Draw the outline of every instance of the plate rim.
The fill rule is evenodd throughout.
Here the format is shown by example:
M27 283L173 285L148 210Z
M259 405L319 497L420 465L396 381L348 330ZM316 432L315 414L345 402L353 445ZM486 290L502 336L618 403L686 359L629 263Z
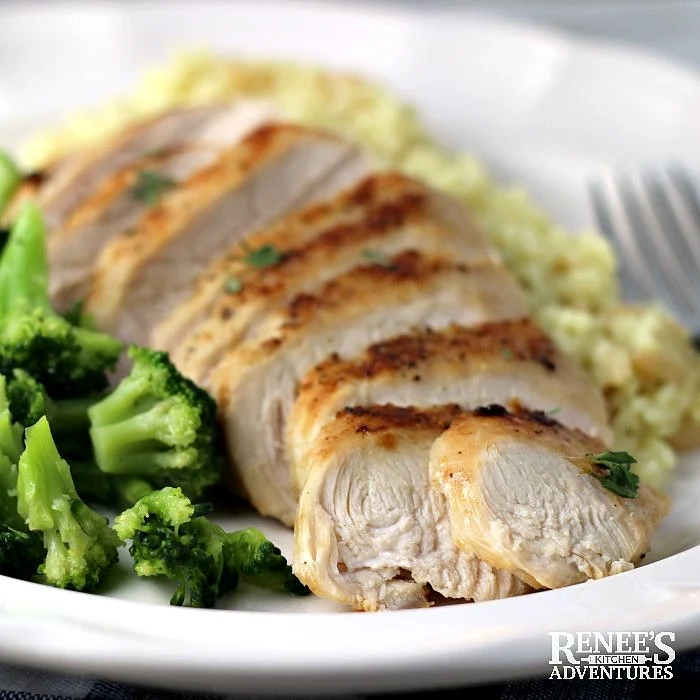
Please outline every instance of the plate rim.
M178 610L192 628L205 629L212 621L233 614L247 628L262 615L274 616L291 635L302 618L311 633L321 632L329 620L347 634L356 634L369 625L377 638L365 647L347 650L319 637L313 647L284 660L276 655L290 652L286 646L258 647L262 640L253 634L246 653L269 653L275 662L250 668L250 658L244 666L235 657L241 646L195 646L195 654L176 636L178 688L231 690L284 691L293 682L295 691L313 692L412 689L477 683L516 677L510 672L504 674L497 661L483 655L496 644L516 649L518 661L510 666L522 676L541 672L548 657L541 655L549 639L532 642L531 630L518 637L497 637L488 644L464 635L462 625L469 627L498 605L519 619L539 619L539 632L559 603L567 603L571 588L505 600L432 609L429 614L442 622L454 618L444 631L457 635L452 653L440 658L439 649L407 649L403 639L400 651L391 648L380 664L373 664L370 654L414 627L425 610L393 611L367 615L308 612L300 613L273 612ZM98 673L102 676L168 686L172 680L172 640L160 637L133 635L135 618L153 620L169 629L168 621L161 618L176 611L167 606L63 591L0 576L0 661L48 667L67 672ZM605 617L621 601L642 605L659 603L655 626L674 623L687 632L694 627L700 629L700 545L612 578L576 586L581 592L569 611L572 620L592 620L604 627ZM700 85L700 71L680 60L645 48L602 39L583 37L533 22L515 21L464 8L442 8L427 13L419 8L396 8L381 4L362 8L375 16L444 18L450 15L481 22L542 40L555 40L605 53L647 59ZM115 633L137 643L135 654L115 665L109 647L85 647L85 639L104 641ZM107 629L89 616L99 607L113 609L120 626L129 621L132 629ZM315 11L341 14L356 11L356 6L342 1L331 7L301 1L295 6ZM608 600L593 616L585 605L595 589ZM50 642L56 635L65 635L59 655L52 654L42 638L47 631ZM700 642L700 630L693 639L679 641L677 651ZM35 0L21 4L21 10L40 10L43 3ZM258 6L286 7L280 0L262 0ZM93 652L78 665L72 663L73 654ZM55 5L54 9L91 4L66 2ZM423 643L433 643L436 630L429 629ZM0 8L0 15L13 11L14 2ZM327 654L324 664L307 653ZM352 675L359 663L364 670L362 677ZM73 602L58 614L55 609L68 600ZM155 654L144 668L144 652ZM212 654L211 660L201 656L199 649ZM227 640L218 629L216 641ZM456 652L465 654L462 666ZM17 607L7 600L21 600ZM632 625L635 615L625 621Z

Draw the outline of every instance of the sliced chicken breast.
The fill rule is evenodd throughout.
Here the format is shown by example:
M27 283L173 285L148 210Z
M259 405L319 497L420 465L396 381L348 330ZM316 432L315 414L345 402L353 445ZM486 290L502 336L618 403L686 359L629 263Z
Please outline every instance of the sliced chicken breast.
M274 112L269 102L258 100L245 100L230 106L207 106L171 111L130 127L105 143L64 159L53 168L52 176L41 188L38 199L50 230L62 226L69 215L87 198L93 193L98 185L148 152L156 152L161 149L176 149L193 142L213 148L222 148L236 141L257 125L274 117Z
M391 259L391 264L358 267L328 283L315 295L300 295L281 311L272 313L261 327L259 339L242 344L226 355L212 375L209 388L218 401L232 463L233 482L261 513L275 517L289 525L293 523L297 494L293 486L285 451L286 422L301 378L314 366L335 353L344 356L354 356L367 346L417 327L443 328L453 323L471 325L490 319L520 318L526 314L526 303L522 292L503 268L491 263L467 265L409 250Z
M495 567L510 570L529 585L556 588L603 577L633 568L648 549L650 536L668 510L668 499L650 487L640 486L637 498L625 498L606 488L600 479L607 473L593 464L592 457L606 451L603 443L579 431L567 428L541 413L509 413L501 406L491 406L460 417L435 442L429 455L432 483L447 499L454 540L466 551L473 552Z
M445 497L430 485L428 462L431 445L461 411L456 405L423 410L390 406L374 406L365 408L347 409L326 425L306 457L309 476L300 497L294 532L293 568L297 576L317 594L363 611L428 606L435 591L443 597L470 600L487 600L526 593L531 589L507 571L499 571L457 547L452 538Z
M430 330L400 336L369 347L361 356L345 360L335 356L311 370L302 381L287 426L287 452L298 487L302 485L305 477L298 471L303 455L326 424L344 407L391 403L400 406L427 407L455 402L467 410L494 403L556 413L557 420L609 442L611 437L603 396L578 367L556 347L543 331L528 319L484 324L470 328L455 326L436 331Z
M178 186L195 171L210 164L218 157L219 151L199 147L185 150L165 151L149 154L114 174L100 185L96 191L69 216L64 226L53 231L48 241L48 252L51 271L50 290L53 306L62 312L89 292L94 263L103 249L118 235L136 228L143 215L152 205L148 200L148 192L139 197L140 177L152 175L166 183L167 188Z
M206 267L245 236L291 210L323 197L329 188L341 182L347 186L368 170L367 159L361 151L329 135L295 126L270 124L256 130L210 167L198 172L183 186L174 190L149 211L133 230L123 233L105 248L97 261L86 306L99 327L129 342L148 344L151 329L190 294L197 278Z
M413 200L420 190L415 182L395 173L373 175L362 180L355 186L344 190L335 196L289 214L271 226L253 234L246 239L246 246L253 251L270 245L289 258L290 251L302 248L321 235L335 231L339 234L347 229L356 230L369 216L373 217L373 228L383 225L388 226L393 218L407 214L407 210L413 208ZM173 357L184 357L192 352L188 349L200 340L205 324L218 318L230 317L233 306L239 307L240 298L227 291L227 282L234 278L240 280L243 291L249 289L251 283L270 270L266 267L262 271L245 263L240 246L235 246L228 254L215 261L198 279L193 295L158 325L152 336L155 346L173 353Z
M290 302L296 294L312 292L326 282L371 259L388 262L392 255L409 249L437 255L442 254L456 262L473 263L495 262L496 256L479 229L473 226L460 204L413 181L394 175L380 175L372 179L376 190L381 190L384 183L396 191L396 196L375 206L364 208L365 216L357 221L337 226L334 220L330 227L319 231L313 239L281 247L282 259L274 266L261 269L239 262L233 273L241 288L236 294L222 294L223 298L215 304L207 321L200 324L195 332L189 335L173 353L173 360L184 373L195 381L206 384L209 373L227 349L237 342L254 338L268 312ZM349 193L342 196L346 199L367 187L367 180ZM396 188L397 180L402 181L403 186Z

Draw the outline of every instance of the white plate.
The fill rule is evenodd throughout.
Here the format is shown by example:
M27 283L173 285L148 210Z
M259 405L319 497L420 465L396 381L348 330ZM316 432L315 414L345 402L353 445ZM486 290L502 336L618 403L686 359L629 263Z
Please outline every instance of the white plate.
M3 30L3 61L0 67L0 134L8 144L59 115L126 90L143 66L164 59L173 46L204 45L242 55L287 57L358 70L385 82L419 106L432 131L447 144L480 154L504 181L521 182L564 225L588 225L583 180L596 166L686 157L689 146L700 142L700 79L693 73L662 59L619 48L573 41L560 35L464 13L415 14L365 8L361 11L285 2L237 4L199 2L195 4L4 4L0 14ZM244 590L222 602L228 609L204 611L168 607L166 587L124 575L105 596L82 595L0 577L0 660L173 687L244 692L379 691L475 683L548 672L549 631L675 631L678 650L700 644L700 485L699 458L687 458L672 482L675 508L654 541L655 562L606 580L509 600L434 609L373 614L348 614L320 599L291 600ZM222 523L231 528L257 522L289 555L291 535L273 523L241 514L224 516Z

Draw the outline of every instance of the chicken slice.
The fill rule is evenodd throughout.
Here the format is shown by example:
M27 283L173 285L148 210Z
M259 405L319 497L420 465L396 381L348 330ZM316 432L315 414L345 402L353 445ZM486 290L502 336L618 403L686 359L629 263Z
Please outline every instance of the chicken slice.
M356 230L369 216L373 217L372 229L379 225L388 226L394 217L405 215L413 200L423 188L413 181L395 173L381 173L364 179L355 186L344 190L335 196L289 214L271 226L253 234L246 239L247 248L257 250L269 245L288 256L289 251L302 248L321 235L336 231L341 236L346 229ZM214 319L230 316L233 302L238 308L239 296L233 299L227 291L227 283L232 277L240 280L243 289L248 290L252 281L260 277L259 271L242 261L240 246L236 246L217 260L200 276L191 297L179 306L157 326L152 336L153 346L172 352L174 356L186 357L192 344L199 341L204 325ZM270 270L264 269L262 273L267 274Z
M343 141L322 133L296 126L270 124L259 128L208 168L198 172L181 187L168 194L142 218L133 230L122 233L105 248L97 261L86 306L99 327L129 342L148 344L151 330L175 307L187 297L203 269L253 230L260 228L286 212L323 197L334 184L349 184L368 171L367 159L361 151Z
M607 576L633 568L648 549L650 536L668 510L668 498L648 486L640 486L637 498L625 498L604 487L600 477L606 473L592 464L591 457L606 451L603 443L577 430L567 428L541 413L509 413L501 406L490 406L457 418L448 430L435 441L430 454L430 470L433 484L447 498L454 539L465 551L472 552L493 566L511 571L531 586L556 588Z
M137 226L140 219L149 208L150 203L137 195L140 173L154 173L170 186L178 186L195 171L208 165L217 158L218 150L202 148L192 148L187 150L165 151L148 154L113 175L101 184L93 194L69 216L64 226L53 231L48 241L48 250L51 273L50 290L53 306L62 312L88 293L94 264L100 253L116 236Z
M303 484L305 476L297 471L303 455L326 423L345 407L390 403L401 406L428 406L456 403L466 410L493 403L544 411L555 411L558 421L609 441L611 437L603 396L578 367L556 347L546 334L529 319L482 324L471 328L454 326L438 331L430 330L399 336L370 347L358 357L346 360L336 356L313 368L303 379L287 425L287 453L297 485Z
M446 500L430 483L428 465L431 445L461 411L454 405L422 410L388 405L346 409L325 426L305 458L309 476L300 496L294 531L293 567L296 575L318 595L364 611L428 606L433 590L444 597L480 601L522 594L532 590L509 572L500 571L457 547L452 538Z
M289 525L293 523L297 494L285 455L285 426L300 380L313 366L335 354L353 356L371 344L417 327L441 328L453 323L468 325L491 319L520 318L526 314L526 303L522 292L504 269L490 262L470 265L409 251L392 258L389 265L374 264L356 268L330 282L313 295L299 295L287 307L271 314L261 327L259 338L242 344L226 355L211 375L209 388L218 401L232 463L233 483L262 514L274 516Z
M271 268L258 269L241 262L231 269L242 288L237 294L225 294L223 281L219 285L223 298L213 307L208 320L199 325L173 352L173 360L184 373L195 381L205 384L209 373L227 349L237 342L254 338L267 314L272 310L290 302L296 294L313 292L326 282L371 259L387 262L392 255L409 249L434 254L443 254L453 260L469 263L495 261L496 256L480 231L472 223L460 204L416 182L393 175L380 175L370 180L375 190L381 190L385 182L397 195L376 205L364 207L364 215L355 222L336 225L334 216L329 227L318 232L314 239L280 246L284 258ZM348 198L367 187L366 181L341 198ZM403 185L397 188L397 181L402 181Z
M37 197L50 230L62 226L71 213L94 192L99 184L147 153L154 153L161 149L177 149L193 142L219 150L236 141L257 125L272 118L274 114L269 102L257 100L245 100L230 106L208 106L171 111L130 127L100 146L62 159L52 170L52 175L41 188Z

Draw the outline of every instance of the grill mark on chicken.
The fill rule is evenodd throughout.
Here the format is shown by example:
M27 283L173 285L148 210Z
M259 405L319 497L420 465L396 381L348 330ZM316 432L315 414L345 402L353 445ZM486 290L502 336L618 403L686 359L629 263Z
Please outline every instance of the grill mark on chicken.
M321 228L305 240L285 243L282 236L279 249L282 261L265 269L253 269L242 260L229 268L240 289L236 294L226 295L219 289L220 300L214 303L207 319L203 321L172 352L173 360L184 373L194 380L206 384L209 373L226 350L257 336L268 313L289 303L290 322L322 285L353 268L368 264L368 249L380 258L379 267L389 267L390 256L416 248L423 253L433 253L451 257L456 267L464 261L484 263L494 258L480 230L470 227L466 220L457 228L438 213L443 203L423 185L407 179L386 178L397 189L391 198L385 198L350 220L335 225L336 216L328 229ZM397 274L407 271L404 259L392 262ZM227 323L222 323L222 307L231 309L232 314L225 314ZM380 182L386 176L378 176L370 180L375 183Z
M477 266L471 267L461 263L456 265L442 259L426 258L418 250L408 250L392 258L388 264L371 264L360 266L355 270L355 281L358 287L366 285L370 288L380 282L384 284L393 282L399 284L411 283L420 286L425 284L426 278L430 278L446 267L450 267L460 273L468 274L471 269L477 269ZM288 329L306 324L317 312L319 308L330 308L337 305L344 293L352 294L352 290L346 288L345 280L337 278L326 285L322 294L315 295L308 293L297 295L286 307L286 319L281 329Z
M332 357L316 365L300 381L297 395L287 425L287 453L298 488L303 484L304 474L297 470L304 452L324 425L343 407L389 402L404 405L425 406L456 401L466 410L496 402L503 405L488 410L504 411L522 406L541 411L557 408L559 418L567 424L608 439L609 430L603 398L583 372L561 353L541 330L527 318L478 324L470 327L451 326L440 329L417 329L370 346L357 357ZM556 374L541 362L544 356L557 368ZM542 421L549 418L542 412Z
M338 139L318 131L290 125L270 124L259 128L230 150L223 153L216 163L195 173L185 185L170 192L139 221L137 235L130 237L119 237L106 247L98 259L86 305L99 326L121 336L127 341L154 344L148 339L155 325L187 296L198 277L220 255L222 246L230 247L243 236L291 209L301 206L312 196L320 196L330 172L344 160L353 157L359 162L359 152ZM269 181L277 176L288 178L290 168L307 162L307 167L303 177L289 183L285 196L277 196ZM168 284L164 293L160 278L167 278L171 268L183 260L177 278ZM242 166L242 162L250 163L247 169Z
M344 248L390 234L396 228L411 221L418 223L427 206L427 191L425 187L407 178L393 174L380 174L364 179L358 187L370 193L365 199L367 209L361 210L351 203L351 197L347 190L329 202L293 213L269 228L252 235L246 241L248 247L253 250L269 244L284 253L285 261L273 269L258 270L246 264L238 248L231 250L206 270L195 285L194 292L188 302L160 324L153 336L155 345L171 351L174 360L196 379L200 378L198 370L189 364L198 351L204 352L200 363L207 364L216 360L203 345L214 337L223 343L226 334L232 343L247 326L245 320L240 319L241 327L234 326L220 327L217 320L230 317L225 309L232 312L248 303L263 304L265 297L278 304L284 295L301 285L320 284L332 274L342 272L348 264ZM241 291L235 295L225 294L226 278L234 277L240 281ZM262 309L249 309L243 318L259 317ZM319 264L319 255L326 259L326 264Z
M176 148L191 141L193 135L201 131L207 136L207 127L221 118L225 119L231 108L217 105L178 109L151 118L130 126L115 137L102 144L65 159L58 163L53 174L39 193L39 199L50 229L62 226L66 219L85 197L90 195L99 184L127 165L142 158L147 152L155 153L160 149ZM258 120L271 110L256 103L251 108ZM207 142L213 147L214 142L223 148L223 138L212 138L210 133ZM236 134L232 132L230 123L224 123L228 139L233 139ZM253 115L249 113L248 122Z
M430 324L440 328L456 322L467 325L482 322L487 318L521 317L527 311L523 294L503 269L489 261L467 266L433 255L407 251L390 259L391 265L368 265L356 268L330 281L314 295L300 295L282 309L268 315L257 338L240 344L224 357L210 377L209 386L220 407L236 476L243 492L260 511L288 523L292 520L296 494L286 454L274 451L274 445L285 444L284 436L270 434L268 414L273 401L282 396L285 409L285 422L296 396L298 383L307 371L334 352L353 355L363 350L367 343ZM254 431L262 431L257 440L251 438Z
M351 359L341 362L337 356L317 366L309 377L301 385L302 390L310 383L322 385L330 389L350 379L364 377L368 378L405 368L414 368L439 353L446 355L456 355L460 361L487 353L503 352L505 361L520 362L536 362L551 371L556 369L556 356L559 351L551 340L528 319L520 319L515 321L489 322L469 328L454 326L441 332L428 328L418 333L403 335L369 346L359 361Z

